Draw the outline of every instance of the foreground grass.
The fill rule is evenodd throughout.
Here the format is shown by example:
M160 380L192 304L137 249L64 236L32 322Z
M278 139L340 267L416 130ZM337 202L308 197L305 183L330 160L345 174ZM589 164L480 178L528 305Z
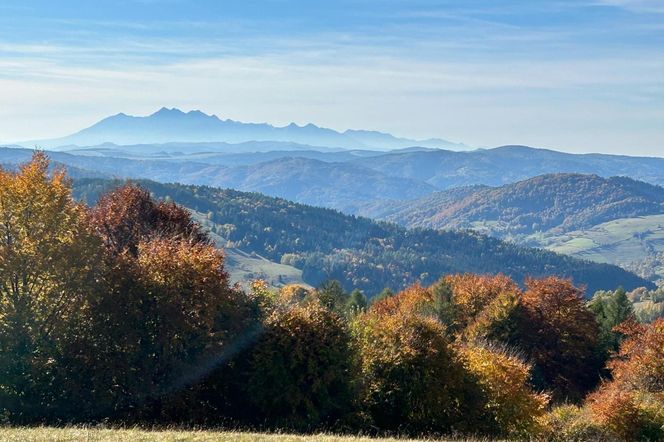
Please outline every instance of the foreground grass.
M374 439L365 437L339 436L322 434L305 436L282 434L248 433L229 431L182 431L178 430L152 431L133 429L103 429L79 427L67 428L57 428L40 427L36 428L0 428L0 441L7 442L63 442L67 441L104 442L135 442L251 442L366 442L377 441L384 442L406 442L409 440L392 438L380 439Z

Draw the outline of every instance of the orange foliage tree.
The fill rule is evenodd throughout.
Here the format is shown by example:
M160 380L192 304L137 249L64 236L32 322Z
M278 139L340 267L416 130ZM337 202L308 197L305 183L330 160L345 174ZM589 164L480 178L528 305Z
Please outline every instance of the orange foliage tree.
M194 221L188 211L174 203L154 201L147 190L135 185L124 185L103 195L95 206L89 211L92 224L103 240L108 250L114 253L128 252L135 255L140 242L159 237L191 243L202 243L209 244L210 240L199 224Z
M445 277L430 288L434 297L434 303L437 307L441 321L447 325L448 329L456 335L468 340L485 339L503 342L507 342L511 339L515 325L515 316L522 290L508 277L503 275L488 275L458 274Z
M568 280L554 277L526 280L526 290L522 297L518 344L534 362L538 383L540 387L552 390L554 397L559 400L580 400L586 392L593 388L599 379L599 368L596 358L596 348L598 336L598 327L593 314L587 308L582 297L583 293Z
M160 414L179 392L209 376L231 357L226 352L251 323L251 300L238 289L230 286L221 252L215 249L207 236L186 210L172 204L154 202L146 191L129 184L105 195L91 212L91 223L105 245L105 269L98 292L91 303L89 327L82 335L86 337L80 347L95 347L95 352L80 351L79 358L85 367L94 367L86 391L94 391L85 407L102 414L117 414L140 418L143 412L149 417Z
M528 438L541 432L540 418L544 415L548 401L548 395L534 391L529 384L531 366L524 362L520 358L506 350L495 346L479 345L461 345L460 352L465 366L475 377L486 398L484 406L486 420L492 422L491 434L514 438Z
M664 436L664 319L659 319L646 327L630 320L617 329L628 338L621 344L619 352L608 365L614 378L604 383L599 390L588 397L587 402L593 418L598 424L607 428L623 440L629 441L646 440L662 440Z
M432 305L433 297L432 292L417 285L407 289L395 296L386 298L372 305L368 312L359 315L352 324L360 358L362 378L364 382L363 405L374 425L383 430L416 433L426 432L443 433L466 430L481 431L484 427L478 416L482 402L482 393L469 377L448 337L444 326L438 319Z

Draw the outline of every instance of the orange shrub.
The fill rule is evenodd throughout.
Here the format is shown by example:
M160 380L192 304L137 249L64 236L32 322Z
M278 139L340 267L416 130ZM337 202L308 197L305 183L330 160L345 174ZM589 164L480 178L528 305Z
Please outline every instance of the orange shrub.
M645 398L638 392L620 389L617 384L607 384L597 392L590 395L587 401L592 418L596 423L609 431L623 441L656 441L664 439L664 410L663 403L658 401L652 402Z

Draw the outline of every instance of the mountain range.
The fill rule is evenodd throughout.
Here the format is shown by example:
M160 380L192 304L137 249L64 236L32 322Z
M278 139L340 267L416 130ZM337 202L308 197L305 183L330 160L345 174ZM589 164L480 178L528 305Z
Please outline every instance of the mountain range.
M503 146L491 149L480 149L464 152L456 152L445 150L419 150L403 152L394 152L376 157L354 159L355 163L392 175L426 182L440 189L479 184L493 186L512 183L539 175L555 173L570 173L595 174L603 177L626 176L654 184L664 184L664 158L656 157L634 157L619 155L597 154L573 154L525 146Z
M238 143L256 141L291 142L312 146L342 148L390 149L417 146L441 148L466 148L466 146L440 139L412 140L396 137L386 133L362 130L348 130L342 132L320 127L310 123L303 126L292 123L283 127L276 127L266 123L245 123L206 114L198 110L184 112L176 108L169 109L165 107L150 115L142 117L120 113L106 118L91 126L71 135L55 139L26 141L17 144L27 147L53 148L70 146L91 146L111 142L119 144L136 144L180 142L219 142Z

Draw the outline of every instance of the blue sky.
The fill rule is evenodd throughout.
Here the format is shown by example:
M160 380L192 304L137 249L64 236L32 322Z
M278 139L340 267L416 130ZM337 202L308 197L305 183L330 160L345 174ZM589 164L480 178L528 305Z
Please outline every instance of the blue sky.
M163 106L197 109L235 120L269 122L278 125L309 122L337 129L375 129L411 137L441 137L477 146L525 144L575 152L600 152L664 156L664 0L496 0L434 1L430 0L242 1L127 0L105 1L27 1L3 0L0 4L0 141L64 136L115 112L146 115Z

